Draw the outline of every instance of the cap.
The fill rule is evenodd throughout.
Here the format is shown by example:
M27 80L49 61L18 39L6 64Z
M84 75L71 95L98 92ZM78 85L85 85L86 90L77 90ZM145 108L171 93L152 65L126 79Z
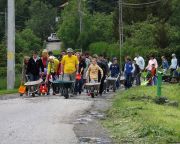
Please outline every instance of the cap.
M68 48L67 51L67 53L72 53L73 51L73 49L72 48Z
M118 59L115 57L114 56L113 61Z
M56 57L52 56L49 56L49 59L54 59Z
M176 56L173 52L172 57Z
M136 62L137 58L137 57L135 57L134 59Z

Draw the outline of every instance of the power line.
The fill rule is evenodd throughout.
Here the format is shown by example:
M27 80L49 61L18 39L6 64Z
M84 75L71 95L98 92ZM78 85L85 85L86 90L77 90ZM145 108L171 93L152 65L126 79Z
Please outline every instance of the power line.
M131 6L137 6L150 5L158 3L164 1L162 0L157 0L155 1L143 3L127 3L123 2L122 5Z

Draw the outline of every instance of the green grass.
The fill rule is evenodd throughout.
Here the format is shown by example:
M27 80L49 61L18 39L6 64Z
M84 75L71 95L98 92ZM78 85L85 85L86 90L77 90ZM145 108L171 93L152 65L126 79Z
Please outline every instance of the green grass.
M18 90L16 89L12 89L14 90L0 90L0 96L6 94L11 94L18 93Z
M107 111L107 119L101 122L103 125L108 128L114 140L118 143L133 143L142 144L146 143L149 144L154 143L161 144L172 142L180 142L180 107L176 107L165 105L159 105L154 103L154 99L156 96L156 87L136 87L129 90L121 92L115 97L113 101L113 105L111 109ZM180 104L180 85L163 85L162 91L162 95L168 97L169 100L174 101L178 101Z
M4 78L0 77L0 95L9 94L18 93L18 89L20 85L20 75L18 75L16 76L15 85L15 89L11 90L6 90L7 86L7 81L6 77Z
M5 90L7 87L7 81L6 77L0 77L0 90ZM21 76L20 75L16 75L15 86L15 88L19 88L21 82L20 81Z

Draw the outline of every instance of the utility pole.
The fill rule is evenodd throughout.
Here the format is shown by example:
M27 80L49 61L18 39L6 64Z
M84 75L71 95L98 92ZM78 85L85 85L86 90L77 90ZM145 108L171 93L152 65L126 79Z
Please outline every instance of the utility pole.
M123 21L122 14L123 16L122 7L122 3L123 5L122 0L120 0L118 1L119 5L119 43L120 57L120 64L122 67L122 60L121 56L122 58L122 53L123 39Z
M80 34L82 33L82 17L81 4L81 0L78 0L78 8L79 18L79 22ZM82 52L82 46L81 48L81 54Z
M15 80L15 0L8 0L8 18L7 35L8 38L7 43L7 89L12 89L14 88Z

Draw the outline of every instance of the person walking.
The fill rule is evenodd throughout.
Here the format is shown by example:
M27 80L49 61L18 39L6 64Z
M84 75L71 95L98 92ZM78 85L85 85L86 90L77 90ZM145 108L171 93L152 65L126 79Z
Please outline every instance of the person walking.
M125 60L126 62L124 67L125 79L125 88L127 89L131 87L132 87L132 74L134 73L135 69L135 68L130 57L128 55Z
M23 85L26 81L27 82L26 72L27 70L28 64L30 57L28 56L24 56L24 58L22 68L22 73L21 82Z
M148 64L146 68L147 71L151 71L152 67L153 63L156 69L158 68L158 64L156 58L152 55L150 55L150 60L149 58Z
M48 95L49 93L50 88L50 84L51 82L49 80L51 79L53 81L57 80L59 77L58 72L59 64L59 60L53 56L50 56L48 59L48 64L47 71L46 82L48 85ZM52 82L53 93L54 96L56 93L56 89L54 85L53 84Z
M98 58L97 63L99 66L103 71L103 75L101 75L100 71L99 74L99 79L100 81L101 79L100 84L99 94L102 95L102 94L105 89L105 83L104 82L108 74L109 68L108 69L108 64L105 60L103 56L104 55L100 55Z
M83 81L84 70L86 67L85 56L82 54L81 56L80 53L78 57L77 55L79 62L79 66L78 73L80 73L76 76L79 78L76 78L75 87L75 94L79 93L80 95L82 91Z
M33 51L33 55L29 60L27 68L26 74L29 75L30 81L36 81L40 78L40 74L42 74L43 76L44 72L44 68L41 58L38 56L36 51Z
M40 79L40 75L44 75L44 68L41 58L38 56L36 51L33 51L33 55L29 60L27 67L27 69L26 74L27 74L30 81L36 81ZM31 90L31 91L35 91L33 90L35 89L32 85ZM32 93L33 98L35 95L35 93Z
M75 81L75 77L77 73L78 75L79 66L79 62L77 58L77 56L73 55L73 50L72 48L68 48L67 51L67 55L63 56L61 63L61 74L63 74L63 80L71 81Z
M171 64L169 68L170 69L170 73L171 77L176 76L176 71L178 68L178 61L175 54L172 54Z
M145 67L145 62L143 57L138 54L136 54L136 57L134 59L135 61L136 73L135 77L136 81L136 85L141 85L141 74L143 71Z
M166 60L165 56L163 56L161 57L162 61L162 65L163 73L166 74L168 69L169 69L169 65L167 59Z

